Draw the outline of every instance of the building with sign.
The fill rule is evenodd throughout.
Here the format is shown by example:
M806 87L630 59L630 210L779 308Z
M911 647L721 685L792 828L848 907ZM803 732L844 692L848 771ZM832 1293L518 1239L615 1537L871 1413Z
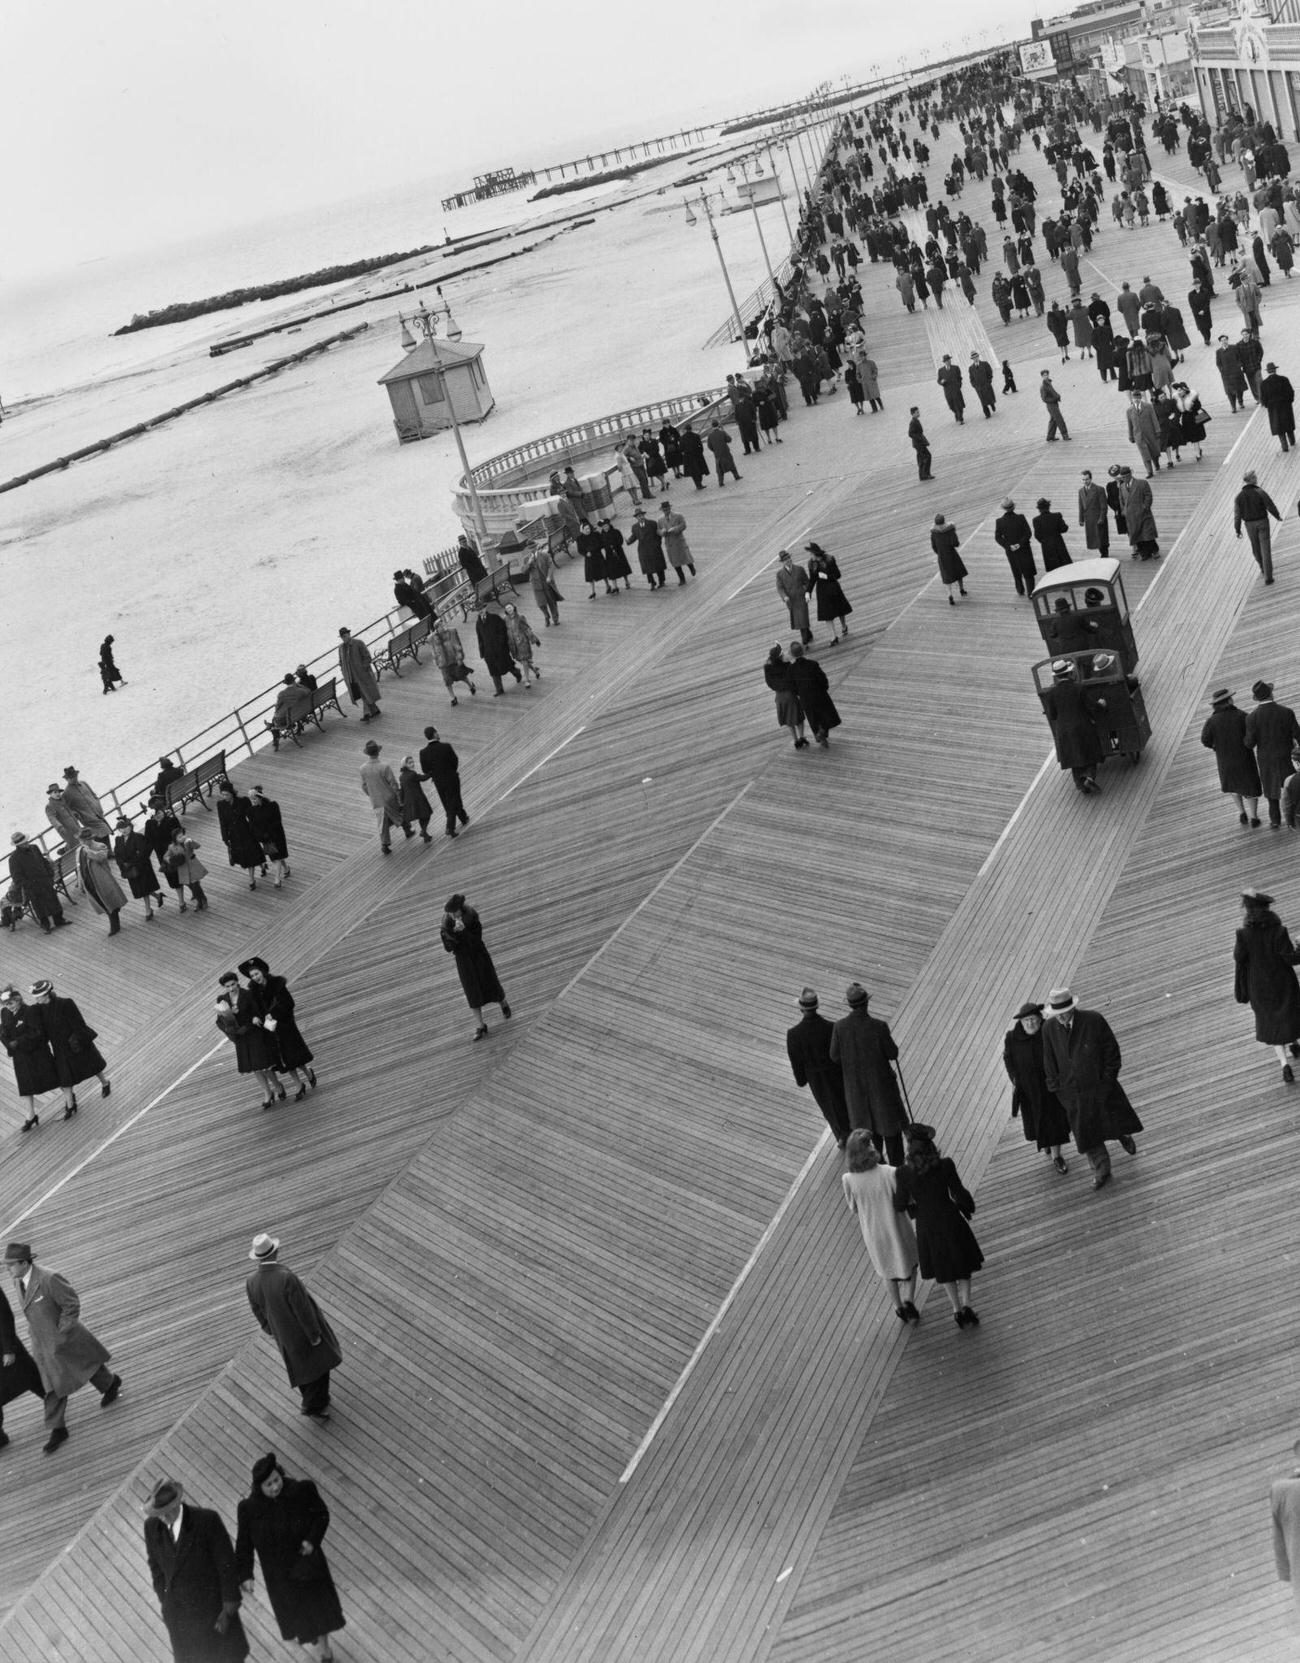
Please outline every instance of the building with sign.
M1120 37L1111 37L1102 43L1100 61L1108 79L1108 90L1115 92L1126 90L1150 107L1154 107L1158 98L1161 103L1195 102L1197 94L1188 34L1185 29L1170 29L1158 33L1142 32Z
M1191 17L1189 28L1189 49L1199 101L1208 121L1220 126L1230 112L1252 111L1257 119L1270 121L1282 142L1300 140L1300 0L1234 0L1234 4Z

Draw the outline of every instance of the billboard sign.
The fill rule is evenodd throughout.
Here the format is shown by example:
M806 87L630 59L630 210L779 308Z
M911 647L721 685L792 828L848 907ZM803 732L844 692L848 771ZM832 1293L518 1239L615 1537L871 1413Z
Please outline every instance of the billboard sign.
M1041 76L1054 73L1056 66L1051 44L1047 39L1040 39L1021 44L1019 49L1022 73L1027 76Z

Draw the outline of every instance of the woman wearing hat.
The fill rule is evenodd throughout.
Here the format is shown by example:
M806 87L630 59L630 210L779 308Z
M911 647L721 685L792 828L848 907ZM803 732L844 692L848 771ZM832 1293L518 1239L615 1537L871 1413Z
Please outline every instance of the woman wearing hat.
M226 779L219 785L217 806L220 834L228 852L229 865L247 871L250 890L256 890L256 872L266 864L262 846L254 825L249 799L237 792L232 782Z
M267 1453L253 1465L251 1493L237 1505L236 1570L244 1597L252 1597L255 1554L260 1563L268 1597L283 1639L305 1646L317 1644L322 1663L334 1658L329 1636L346 1625L322 1545L330 1520L329 1510L312 1480L289 1478L273 1453Z
M64 1098L64 1120L72 1119L78 1109L75 1087L92 1077L99 1080L102 1099L111 1094L111 1084L105 1072L106 1063L94 1042L98 1035L85 1020L73 999L56 995L49 979L32 984L31 997L54 1062L56 1077Z
M239 971L248 980L247 993L252 1013L251 1020L270 1041L276 1060L273 1066L277 1073L289 1072L299 1088L293 1100L300 1101L317 1082L312 1066L313 1054L296 1024L294 1000L284 977L272 975L265 960L255 956L239 964ZM284 1098L284 1087L279 1085L278 1096Z
M489 1032L481 1008L488 1003L499 1003L504 1018L509 1019L512 1013L490 955L483 941L482 924L477 911L468 904L463 894L457 893L448 899L440 927L440 936L445 950L454 955L458 974L469 1006L476 1019L475 1041L485 1038Z
M894 1207L901 1212L915 1206L920 1273L944 1286L957 1326L979 1326L979 1319L970 1304L970 1278L983 1264L982 1252L967 1221L975 1212L975 1202L961 1182L953 1160L940 1156L932 1128L915 1121L906 1128L907 1156L896 1176Z
M847 1170L842 1176L842 1187L849 1210L857 1214L864 1242L876 1273L887 1283L897 1316L904 1322L921 1320L914 1302L918 1261L916 1236L909 1218L895 1207L896 1179L895 1169L883 1163L868 1130L860 1129L851 1132L846 1146Z
M775 696L778 725L791 731L795 750L808 747L809 743L804 734L804 716L794 684L791 663L785 659L782 647L777 643L771 648L763 671L766 684Z
M1222 687L1211 695L1212 712L1201 730L1201 744L1215 753L1221 791L1232 797L1239 811L1239 824L1259 828L1258 805L1262 787L1253 751L1246 742L1246 714L1234 705L1232 691Z
M261 785L250 785L247 799L249 823L262 849L264 872L268 862L276 862L277 871L273 886L279 888L291 874L288 859L289 853L282 815L278 802L266 796Z
M129 818L120 815L116 824L117 835L113 845L113 857L133 897L144 901L146 922L153 919L153 901L161 910L164 900L152 861L149 846L143 835L133 830Z
M83 832L77 845L76 862L77 873L83 889L95 910L109 916L109 935L120 933L120 912L128 900L111 869L108 846L89 832Z
M965 597L964 579L969 574L959 554L960 541L955 526L948 522L943 514L937 514L930 535L932 549L936 557L941 582L947 587L949 606L956 606L955 590Z
M1243 920L1234 945L1235 977L1234 991L1238 1004L1250 1004L1255 1017L1257 1041L1272 1046L1282 1067L1282 1080L1288 1084L1294 1083L1292 1059L1300 1056L1300 982L1293 967L1300 959L1300 952L1293 946L1290 935L1273 909L1273 897L1260 891L1248 890L1242 893Z
M39 1126L35 1097L58 1089L59 1081L49 1043L38 1011L25 1003L19 991L11 986L0 992L0 1041L13 1064L17 1092L27 1106L27 1116L20 1129L25 1133Z
M1050 1154L1055 1171L1063 1175L1069 1170L1061 1148L1070 1136L1068 1117L1058 1098L1047 1088L1044 1071L1043 1044L1043 1005L1027 1001L1017 1012L1012 1028L1005 1034L1003 1062L1013 1087L1011 1115L1020 1117L1026 1141L1035 1143L1039 1150Z
M432 813L432 807L422 788L422 777L412 753L402 758L398 776L401 815L404 834L410 838L412 821L418 822L422 839L426 844L432 841L428 828Z
M278 1055L273 1033L266 1030L250 990L241 986L237 975L229 970L219 978L221 991L216 1002L216 1026L235 1047L237 1069L240 1074L254 1074L264 1093L262 1109L271 1109L277 1100L285 1100L286 1090L275 1078Z
M833 556L826 553L819 544L812 542L805 546L810 555L808 566L808 578L815 595L817 620L832 623L832 646L838 645L837 625L846 638L848 633L847 618L854 610L844 594L840 581L840 570Z

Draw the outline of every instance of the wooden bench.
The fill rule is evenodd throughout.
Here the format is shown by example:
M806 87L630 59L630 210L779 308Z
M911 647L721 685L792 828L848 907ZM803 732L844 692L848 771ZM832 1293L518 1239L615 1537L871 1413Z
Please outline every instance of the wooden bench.
M419 646L428 639L430 632L430 621L426 618L421 618L393 634L380 650L375 653L373 663L377 674L386 669L391 669L394 675L400 679L399 663L407 656L419 664Z
M265 725L272 735L274 749L278 751L281 738L289 737L297 748L301 748L300 736L310 722L314 722L318 731L323 731L323 715L330 707L347 720L347 713L342 711L339 701L337 677L333 677L316 688L312 695L311 702L298 717L289 723L277 725L272 719Z
M226 753L222 750L171 782L164 788L164 798L167 807L183 814L189 802L200 802L210 812L210 804L207 800L214 788L227 778Z

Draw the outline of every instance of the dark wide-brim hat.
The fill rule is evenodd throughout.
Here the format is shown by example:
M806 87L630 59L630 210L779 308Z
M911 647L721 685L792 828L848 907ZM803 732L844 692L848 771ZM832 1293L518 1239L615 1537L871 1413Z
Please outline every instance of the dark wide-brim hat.
M164 1479L156 1486L146 1507L146 1514L150 1517L158 1517L183 1500L184 1490L180 1482L170 1479Z
M33 1263L33 1251L30 1244L11 1240L6 1246L4 1256L4 1263Z
M1257 700L1266 700L1271 699L1273 692L1273 685L1263 680L1258 680L1252 686L1252 696Z
M238 967L241 974L247 978L254 969L259 970L264 977L269 977L271 973L268 965L265 960L259 957L252 957L247 960L241 962Z
M917 1141L932 1142L936 1136L935 1129L931 1125L917 1121L913 1121L904 1128L904 1136L909 1141Z
M1026 1001L1015 1013L1016 1020L1035 1015L1041 1016L1044 1008L1041 1003Z

